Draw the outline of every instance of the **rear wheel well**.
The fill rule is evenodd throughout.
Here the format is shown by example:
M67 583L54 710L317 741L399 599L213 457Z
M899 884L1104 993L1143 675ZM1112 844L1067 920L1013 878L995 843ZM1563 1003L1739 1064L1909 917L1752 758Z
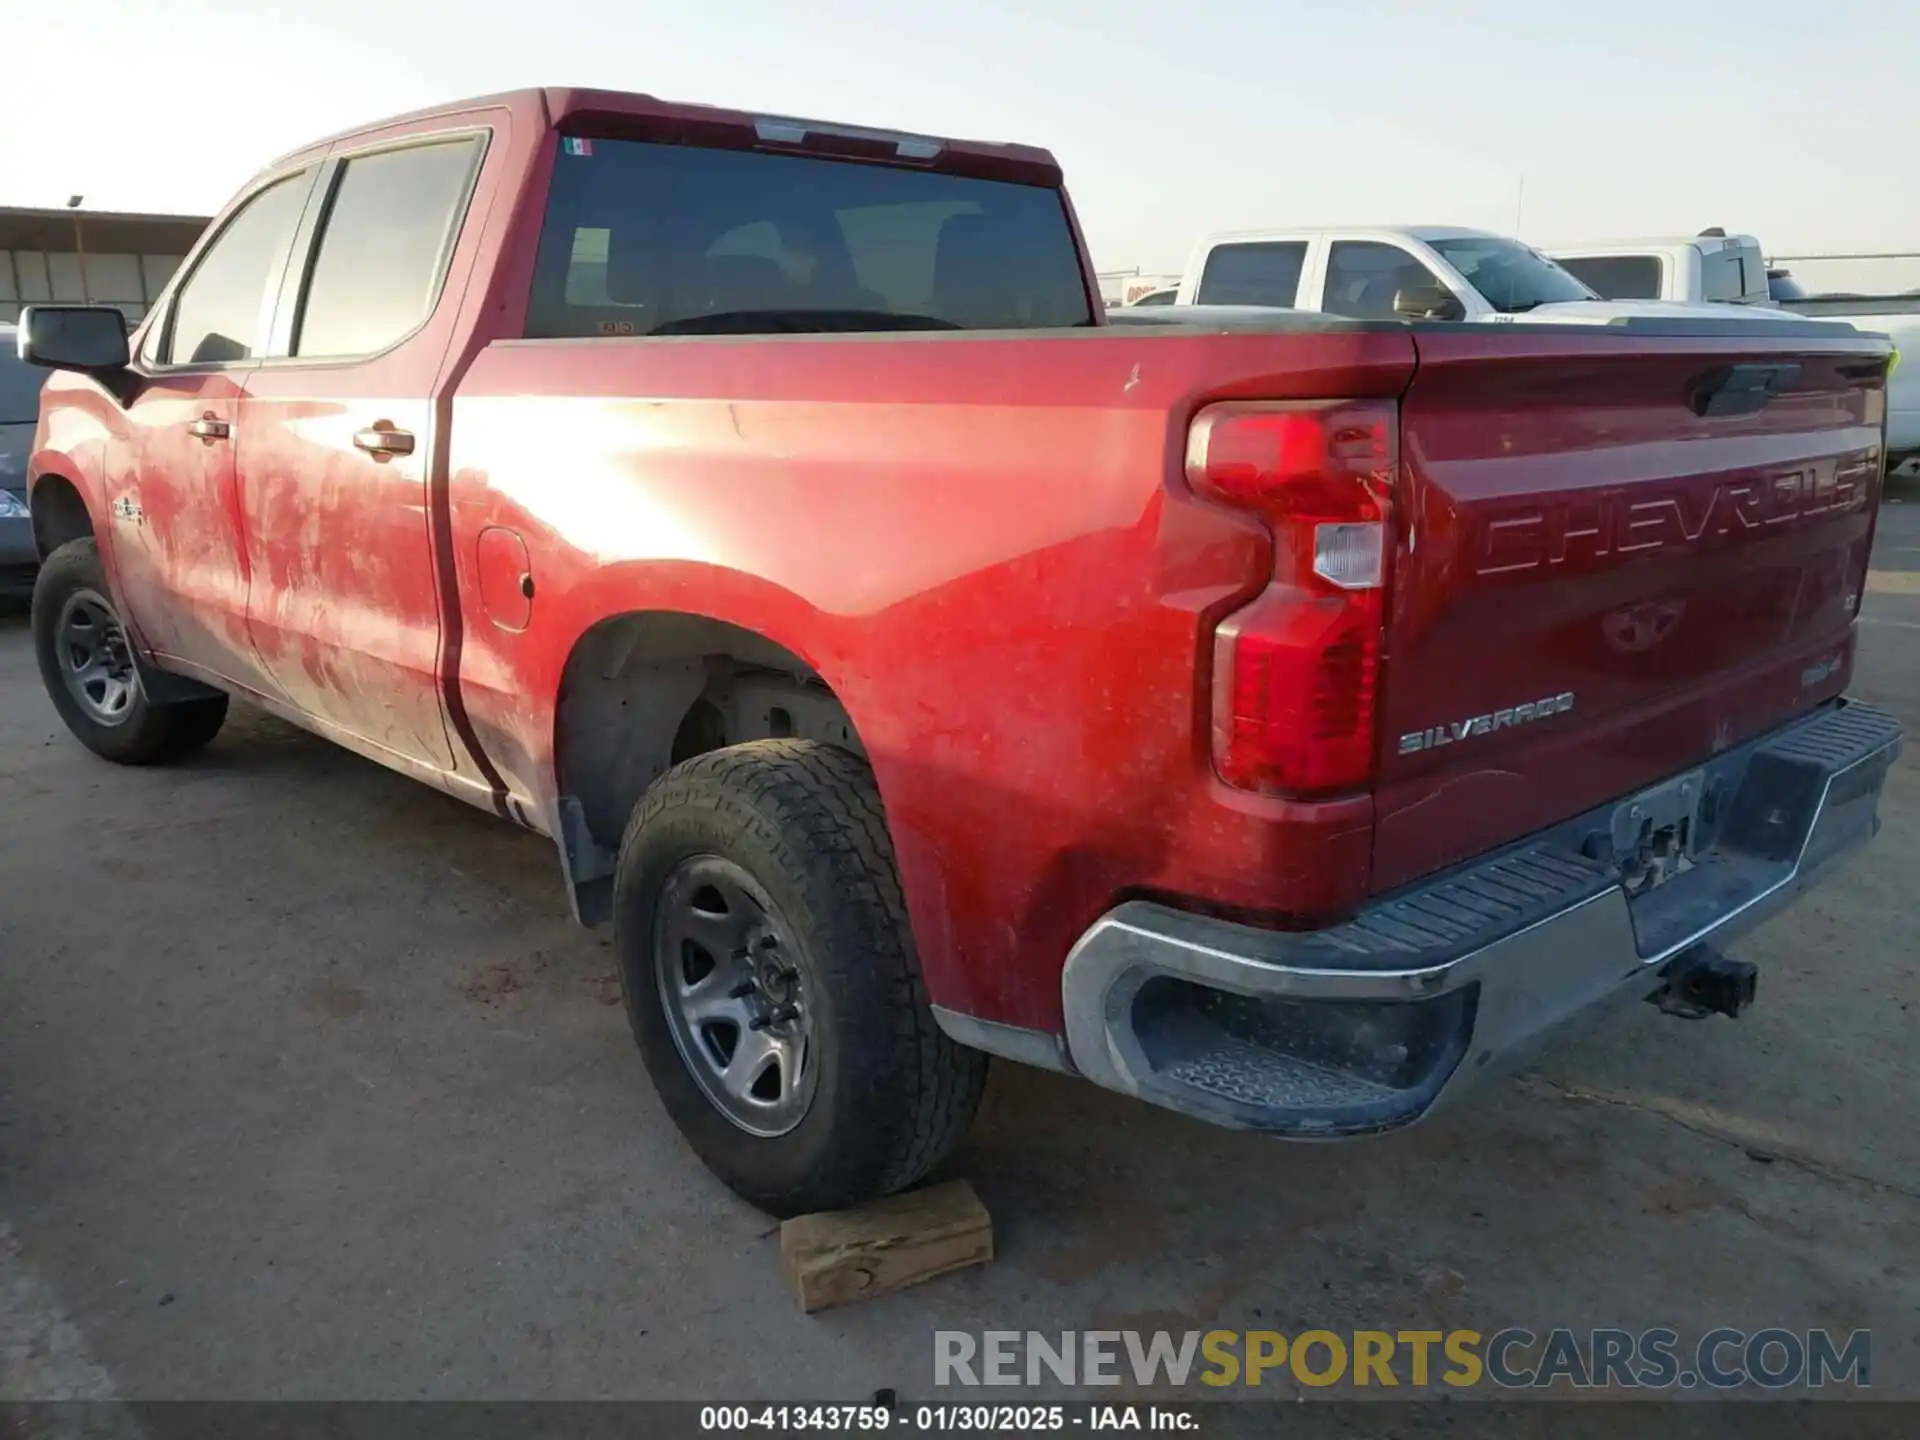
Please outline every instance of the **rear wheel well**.
M576 644L563 673L555 724L555 753L560 799L561 843L581 920L592 922L603 912L604 894L628 819L646 788L675 764L725 746L761 739L802 737L866 755L846 708L822 678L797 655L754 631L709 618L669 612L639 612L609 618L592 627Z
M95 535L92 518L77 487L63 475L45 474L34 485L31 496L31 517L36 546L43 560L65 543Z

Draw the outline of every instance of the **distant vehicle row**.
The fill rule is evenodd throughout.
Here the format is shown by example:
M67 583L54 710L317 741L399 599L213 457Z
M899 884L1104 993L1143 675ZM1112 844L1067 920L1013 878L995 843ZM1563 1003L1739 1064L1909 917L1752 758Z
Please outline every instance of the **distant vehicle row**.
M1122 322L1176 321L1188 306L1276 308L1360 319L1604 324L1635 315L1722 320L1732 317L1777 318L1783 308L1812 319L1844 320L1860 329L1888 334L1900 351L1920 354L1920 297L1809 297L1785 270L1771 269L1755 236L1711 230L1692 237L1575 245L1544 252L1492 232L1445 226L1327 228L1223 234L1206 238L1195 248L1178 287L1149 292L1111 315ZM1888 387L1888 468L1920 463L1920 364L1896 368Z
M1134 306L1276 307L1364 320L1416 320L1488 322L1604 323L1645 308L1611 303L1554 260L1519 241L1486 231L1450 226L1323 228L1219 235L1203 240L1193 253L1176 292L1148 295ZM1655 312L1667 318L1686 314L1669 304ZM1699 311L1701 317L1725 318L1724 310Z
M1222 318L1163 305L1161 328L1111 326L1056 162L1047 152L555 87L454 103L312 142L247 182L130 336L117 308L28 305L19 353L49 369L25 474L39 556L31 638L51 707L91 751L128 766L179 760L214 739L235 696L551 840L575 917L608 924L628 1021L665 1109L716 1175L775 1214L842 1208L916 1183L961 1142L995 1056L1065 1072L1202 1120L1312 1141L1411 1125L1582 1019L1643 997L1680 1016L1740 1012L1756 976L1722 950L1871 837L1900 726L1845 697L1880 490L1887 341L1779 314L1719 327L1673 316L1573 327L1433 323L1621 312L1515 241L1458 231L1293 242L1293 293L1335 313ZM1204 271L1248 284L1264 257L1219 248ZM1857 984L1838 953L1813 983Z
M1859 329L1887 334L1900 352L1920 358L1920 294L1886 296L1810 294L1784 269L1767 268L1759 243L1753 236L1708 233L1689 239L1571 247L1550 252L1559 263L1605 298L1722 302L1782 308L1809 318L1843 320ZM1897 366L1888 383L1887 460L1889 471L1920 464L1920 365Z

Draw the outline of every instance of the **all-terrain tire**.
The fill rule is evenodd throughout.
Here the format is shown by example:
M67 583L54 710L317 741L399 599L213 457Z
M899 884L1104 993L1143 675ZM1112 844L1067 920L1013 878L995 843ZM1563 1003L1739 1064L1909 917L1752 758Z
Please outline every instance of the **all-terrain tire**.
M219 731L227 714L228 698L221 694L164 704L153 702L133 669L133 694L116 720L106 724L74 695L61 659L61 618L69 600L81 592L96 598L124 633L124 626L92 537L70 540L48 556L39 571L33 591L31 623L35 653L47 693L68 729L90 750L108 760L127 765L151 765L176 760L207 745Z
M841 1208L906 1188L943 1160L962 1139L978 1105L987 1070L987 1056L951 1042L934 1021L922 979L879 795L868 765L852 753L807 740L762 740L709 752L674 767L638 803L623 839L614 882L615 939L629 1021L651 1077L671 1117L703 1162L742 1197L778 1217ZM816 1086L803 1118L786 1134L754 1135L727 1117L693 1077L668 1021L655 951L668 879L690 860L710 855L744 869L787 923L802 1004L808 1008Z

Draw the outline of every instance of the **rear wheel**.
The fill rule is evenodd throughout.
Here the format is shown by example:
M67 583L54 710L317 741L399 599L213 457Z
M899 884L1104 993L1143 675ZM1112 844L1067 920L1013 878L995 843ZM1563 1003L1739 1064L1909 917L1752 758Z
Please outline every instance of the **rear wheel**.
M31 620L36 656L47 693L70 731L94 753L121 764L164 763L205 746L220 730L229 704L224 694L160 705L147 696L124 625L110 591L93 538L68 541L46 559L35 581Z
M877 791L866 764L848 752L812 742L770 739L711 752L679 765L648 790L628 826L615 878L616 943L630 1024L667 1111L705 1163L741 1196L778 1216L841 1208L906 1187L947 1156L965 1133L985 1082L986 1057L952 1043L935 1024L922 983Z

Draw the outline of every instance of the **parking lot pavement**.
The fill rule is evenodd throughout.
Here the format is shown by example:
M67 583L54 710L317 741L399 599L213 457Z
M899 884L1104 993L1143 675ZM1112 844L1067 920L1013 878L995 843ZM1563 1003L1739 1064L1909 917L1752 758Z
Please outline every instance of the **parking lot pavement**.
M68 1390L140 1397L863 1397L878 1387L930 1394L933 1330L1621 1327L1872 1327L1875 1390L1911 1394L1920 1288L1920 1073L1912 1062L1917 970L1910 914L1920 853L1920 782L1911 748L1893 776L1877 845L1740 952L1762 966L1760 1005L1744 1019L1686 1024L1638 1006L1483 1095L1483 1108L1372 1144L1306 1149L1214 1130L1059 1077L1002 1065L953 1173L970 1177L997 1219L997 1261L867 1305L803 1318L783 1287L772 1223L725 1193L678 1140L648 1085L617 1005L608 942L570 925L550 845L283 725L242 711L204 756L176 770L122 771L92 759L57 726L17 616L0 624L0 1396ZM1920 502L1888 506L1877 548L1857 689L1920 724Z

